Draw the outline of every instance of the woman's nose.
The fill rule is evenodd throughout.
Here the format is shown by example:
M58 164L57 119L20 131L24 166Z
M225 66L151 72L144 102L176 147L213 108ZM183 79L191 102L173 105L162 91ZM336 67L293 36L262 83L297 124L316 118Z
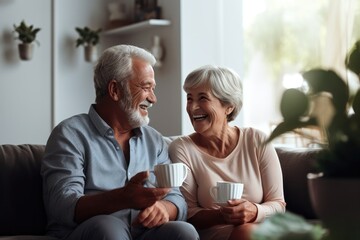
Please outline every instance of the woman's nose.
M197 102L194 101L190 104L188 104L188 108L192 111L199 109L199 104L198 106Z

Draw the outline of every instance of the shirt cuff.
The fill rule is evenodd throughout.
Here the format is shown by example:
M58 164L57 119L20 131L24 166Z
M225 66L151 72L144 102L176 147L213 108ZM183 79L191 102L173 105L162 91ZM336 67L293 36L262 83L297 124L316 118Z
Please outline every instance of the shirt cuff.
M170 195L169 195L162 199L168 201L172 203L176 206L178 211L176 220L179 221L186 221L187 217L187 205L184 199L178 196Z

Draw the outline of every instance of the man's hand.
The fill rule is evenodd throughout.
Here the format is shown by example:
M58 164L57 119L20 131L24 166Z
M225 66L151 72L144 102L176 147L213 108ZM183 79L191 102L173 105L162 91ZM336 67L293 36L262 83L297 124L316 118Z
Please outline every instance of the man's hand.
M153 205L158 201L164 198L171 189L169 188L147 188L142 185L149 178L149 172L145 171L137 174L123 187L104 192L99 194L85 195L78 200L75 211L75 222L80 223L89 218L101 214L110 214L119 210L132 208L133 209L143 210Z
M123 194L120 198L125 198L129 208L138 209L142 210L146 208L151 207L158 201L164 198L168 193L172 189L168 188L146 188L143 186L144 182L148 179L149 175L149 171L144 171L146 172L141 172L137 174L127 183L123 189Z
M149 228L156 227L168 222L169 220L169 214L163 202L164 201L157 201L156 203L151 206L141 211L140 212L137 218L134 222L133 224L140 224L145 227Z
M252 222L256 219L257 213L257 209L256 205L246 200L242 199L238 200L229 200L228 203L230 206L221 208L220 211L226 223L236 225L244 224L247 223Z

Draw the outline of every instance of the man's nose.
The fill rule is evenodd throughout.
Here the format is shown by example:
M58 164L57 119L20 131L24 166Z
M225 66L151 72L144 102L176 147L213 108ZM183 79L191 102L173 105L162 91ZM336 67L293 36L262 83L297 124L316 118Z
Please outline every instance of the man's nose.
M156 103L157 102L157 98L154 92L155 91L151 91L151 93L149 95L148 100L152 103Z

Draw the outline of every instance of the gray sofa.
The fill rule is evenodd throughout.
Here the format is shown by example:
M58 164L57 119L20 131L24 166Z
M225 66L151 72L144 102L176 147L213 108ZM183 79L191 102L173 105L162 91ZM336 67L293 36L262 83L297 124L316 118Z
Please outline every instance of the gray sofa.
M4 239L8 240L15 239L54 239L45 236L46 220L42 197L42 180L40 174L40 164L44 151L45 145L38 145L24 144L22 145L0 145L0 231L0 239ZM276 149L280 160L283 174L285 199L287 203L287 210L303 216L307 219L317 219L311 205L308 193L306 176L308 172L314 172L313 164L315 150L303 149L289 149L280 147Z

